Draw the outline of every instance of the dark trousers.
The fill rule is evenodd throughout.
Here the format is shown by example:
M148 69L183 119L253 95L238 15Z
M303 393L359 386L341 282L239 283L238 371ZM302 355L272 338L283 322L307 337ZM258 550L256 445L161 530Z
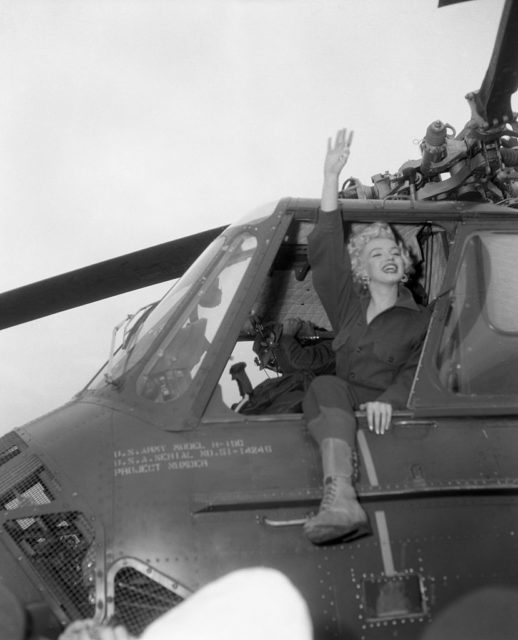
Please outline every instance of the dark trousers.
M311 383L303 402L303 409L309 430L319 446L324 438L335 438L346 441L353 451L355 447L355 438L357 423L354 413L361 403L375 400L380 392L376 390L368 390L354 386L337 376L318 376Z

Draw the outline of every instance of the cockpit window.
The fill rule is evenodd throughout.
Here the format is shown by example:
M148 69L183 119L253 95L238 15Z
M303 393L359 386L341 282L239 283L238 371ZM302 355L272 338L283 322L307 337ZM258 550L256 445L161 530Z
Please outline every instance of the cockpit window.
M518 248L518 235L500 234L492 233L481 239L485 247L485 254L486 258L484 266L487 285L487 307L488 323L493 326L495 330L501 333L518 334L518 280L516 276L516 252Z
M173 286L144 322L138 333L138 339L133 349L128 349L130 353L126 368L133 366L147 350L151 344L167 324L178 304L186 294L200 279L215 257L221 250L224 242L224 238L217 238L202 255Z
M185 296L200 279L203 273L207 271L221 251L225 241L223 237L217 237L184 274L171 288L158 304L150 305L136 314L124 333L123 342L111 357L107 367L103 368L90 384L91 389L115 381L137 363L147 352L156 338L164 328Z
M477 395L509 395L518 393L518 376L514 375L518 367L518 282L516 278L516 257L518 250L518 233L487 231L469 236L454 287L449 296L449 305L436 362L441 383L450 391L457 394Z
M263 282L258 284L257 296L249 311L248 318L238 336L233 350L225 366L206 412L206 420L231 413L255 414L300 413L303 396L312 376L334 373L334 357L331 346L334 337L329 320L314 287L307 254L308 238L314 227L314 222L294 219ZM395 231L410 250L415 268L407 285L418 303L426 306L440 294L447 258L447 242L444 228L430 223L394 224ZM291 348L289 353L284 352L280 340L284 324L291 319L299 319L302 325L296 339L302 349ZM351 224L364 225L370 223L358 221Z
M200 282L197 294L187 306L178 322L168 331L156 350L152 354L137 381L137 393L149 400L161 403L172 401L183 395L198 372L210 346L220 327L250 262L257 245L257 239L249 233L243 233L234 239L221 253L221 258L210 272L205 274ZM159 328L154 330L156 335L165 324L165 319L158 322Z

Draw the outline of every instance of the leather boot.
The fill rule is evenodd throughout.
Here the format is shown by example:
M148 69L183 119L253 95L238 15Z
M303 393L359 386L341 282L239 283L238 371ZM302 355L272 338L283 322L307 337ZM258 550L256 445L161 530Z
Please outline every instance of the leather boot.
M322 501L317 515L308 520L304 526L305 535L315 544L322 544L345 538L349 540L368 534L369 530L367 515L357 501L355 491L352 485L353 466L352 461L352 450L346 441L334 438L325 438L321 444L321 450L324 475L324 492Z

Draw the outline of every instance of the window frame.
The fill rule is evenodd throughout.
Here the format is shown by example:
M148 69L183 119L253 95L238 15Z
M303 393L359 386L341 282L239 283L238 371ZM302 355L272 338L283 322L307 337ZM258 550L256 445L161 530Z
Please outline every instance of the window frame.
M350 214L342 211L342 216L344 223L352 223L367 224L376 220L383 220L397 228L399 233L405 225L429 227L435 232L442 234L438 241L442 243L445 261L442 265L441 273L444 279L449 264L449 245L458 221L452 219L455 215L434 220L427 216L426 217L414 215L410 216L405 212L402 216L401 211L382 214L372 211L360 213L356 211ZM271 413L245 414L234 412L229 408L228 414L222 413L218 414L210 412L210 403L202 418L203 424L209 424L215 422L233 423L237 421L246 422L263 422L273 419L280 419L299 420L303 418L302 413ZM403 420L412 416L413 412L407 408L394 411L394 418ZM309 222L314 223L317 219L312 216L295 215L295 219L298 223ZM442 290L440 283L435 282L434 286L437 291L435 297L441 296ZM365 411L357 411L356 415L361 421L365 415ZM236 341L231 346L228 355L235 349ZM227 361L221 370L222 374L227 365ZM426 257L423 253L423 261ZM426 290L428 296L430 291Z
M437 365L437 360L450 308L450 295L454 293L456 284L470 240L475 236L485 232L518 233L518 221L489 221L465 220L457 229L446 270L442 291L436 301L429 329L409 397L408 407L417 416L459 416L502 415L516 414L518 406L518 394L497 395L489 393L484 395L464 394L450 390L441 382Z

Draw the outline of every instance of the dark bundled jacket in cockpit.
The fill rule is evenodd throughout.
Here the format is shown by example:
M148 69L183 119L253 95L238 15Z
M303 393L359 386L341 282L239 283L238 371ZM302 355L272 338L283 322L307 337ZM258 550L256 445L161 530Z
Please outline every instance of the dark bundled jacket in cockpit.
M302 345L296 337L283 334L278 343L275 353L281 371L285 373L295 371L310 371L317 375L322 375L326 374L330 375L335 373L335 356L330 339L324 339L315 343L306 345Z

